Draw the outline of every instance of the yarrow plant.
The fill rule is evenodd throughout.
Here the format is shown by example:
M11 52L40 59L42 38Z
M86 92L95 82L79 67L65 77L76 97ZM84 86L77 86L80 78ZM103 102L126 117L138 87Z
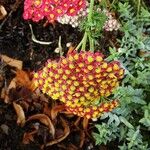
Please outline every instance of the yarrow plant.
M65 57L61 57L59 61L53 61L49 60L44 68L40 71L34 74L35 86L41 88L42 92L47 94L54 99L58 99L64 103L66 107L67 111L82 117L91 118L96 118L105 112L110 111L118 105L118 102L115 100L111 102L105 102L105 97L108 97L112 92L119 84L119 80L123 77L124 71L120 66L119 62L116 61L110 62L105 61L102 54L98 52L95 53L87 51L88 52L82 51L79 53L76 51L72 51Z
M25 0L24 5L24 12L23 16L25 20L31 19L36 22L37 22L41 20L45 17L50 23L56 21L56 20L63 23L69 23L71 18L78 19L78 17L86 15L86 12L84 11L86 7L86 0Z
M89 119L95 119L101 116L104 112L108 112L113 110L114 108L118 106L118 101L115 99L110 102L109 97L115 89L119 86L119 81L123 78L124 74L124 70L118 61L109 62L104 59L104 55L99 52L94 52L94 45L92 37L91 38L89 32L85 28L85 33L82 40L77 47L73 50L69 50L66 56L67 57L61 56L59 60L48 60L44 68L34 74L34 81L35 87L39 88L43 93L45 93L55 100L60 100L64 105L66 110L71 113ZM91 0L89 9L88 20L86 21L90 22L92 18L92 14L94 6L94 0ZM89 37L90 51L85 51L86 47L87 39ZM79 53L80 46L82 46L81 50Z
M43 19L45 18L51 23L55 21L57 21L62 24L69 24L73 27L78 27L82 20L88 15L89 9L88 7L89 5L88 1L84 0L25 0L24 5L24 11L23 18L26 20L32 19L34 22L38 22ZM108 10L103 10L105 11L99 11L99 13L104 13L107 17L107 21L105 22L104 29L107 31L118 30L119 26L119 24L116 19L113 18L111 14Z

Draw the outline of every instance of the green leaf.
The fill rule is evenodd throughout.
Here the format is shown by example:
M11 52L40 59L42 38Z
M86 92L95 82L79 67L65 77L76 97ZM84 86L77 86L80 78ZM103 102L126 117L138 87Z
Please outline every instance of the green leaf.
M119 118L121 122L125 124L128 128L130 128L134 129L133 125L129 123L129 122L126 120L127 119L122 116L119 117Z

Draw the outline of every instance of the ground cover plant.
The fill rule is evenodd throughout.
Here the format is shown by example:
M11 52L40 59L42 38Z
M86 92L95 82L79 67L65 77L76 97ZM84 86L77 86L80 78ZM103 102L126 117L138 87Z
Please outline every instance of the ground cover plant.
M150 89L150 5L149 1L143 0L106 0L67 0L23 0L3 1L0 4L0 104L0 149L23 150L37 149L57 149L76 150L80 149L87 150L150 150L150 101L149 103Z

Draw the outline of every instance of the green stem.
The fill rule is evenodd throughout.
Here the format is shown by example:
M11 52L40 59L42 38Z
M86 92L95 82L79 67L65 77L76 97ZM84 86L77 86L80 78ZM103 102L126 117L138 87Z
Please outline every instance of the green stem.
M90 4L88 17L88 22L92 21L92 17L94 5L94 0L90 0Z
M86 50L86 46L87 40L88 35L86 31L85 30L84 38L83 36L83 41L81 50L84 51Z
M82 44L82 48L81 48L84 52L86 48L87 39L89 36L90 44L90 48L92 48L91 52L92 51L94 51L94 48L93 43L95 43L91 41L94 39L90 39L91 37L90 38L87 30L88 30L86 27L84 35L81 41L76 48L77 51L81 46ZM90 0L90 4L88 18L88 22L92 22L92 18L94 5L94 0Z
M140 11L141 0L138 0L137 13L137 17L139 17Z
M94 52L94 42L93 38L89 35L88 34L89 39L90 51Z
M83 44L83 43L87 44L85 43L86 41L85 42L86 38L87 34L86 36L87 33L85 31L83 38L82 39L76 48L77 51Z

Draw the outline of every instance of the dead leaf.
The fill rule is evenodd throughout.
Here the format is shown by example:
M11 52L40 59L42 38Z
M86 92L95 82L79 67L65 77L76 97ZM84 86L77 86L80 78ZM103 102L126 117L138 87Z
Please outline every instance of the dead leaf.
M36 129L31 132L28 132L24 133L23 138L23 142L22 140L23 144L29 144L29 143L34 141L34 137L33 137L36 132L37 134L37 130Z
M15 59L9 57L5 55L0 55L0 56L2 60L3 61L10 66L14 67L20 70L22 69L23 63L22 61Z
M64 140L70 133L70 129L68 125L64 119L62 117L61 119L62 125L64 129L64 134L59 138L54 140L47 143L46 146L50 146L58 143Z
M74 123L75 126L78 127L81 119L81 117L78 117Z
M47 115L43 114L37 114L35 115L34 115L30 117L29 117L27 121L36 120L38 120L45 125L48 126L50 134L52 134L53 138L55 134L55 129L53 124L49 117Z
M10 89L15 88L16 88L16 78L13 78L10 83L7 89L8 94L9 93Z
M49 108L48 103L44 103L43 113L49 116L50 118L51 116L51 112L50 114L51 110L50 112L50 106Z
M10 89L15 88L16 88L16 82L15 78L13 78L10 83L8 87L4 87L1 92L1 98L5 100L4 101L6 104L10 102L9 95L9 93Z
M51 117L53 121L57 116L58 113L64 110L64 105L58 105L54 106L51 110Z
M26 72L22 70L17 70L16 73L16 78L15 76L16 80L16 83L21 86L23 86L33 91L33 83L31 79L30 81L30 78L29 73Z
M17 124L23 126L24 126L25 122L25 115L23 109L20 105L15 103L16 102L13 102L13 106L16 112L17 116Z
M1 20L7 15L7 11L6 10L4 7L5 6L0 5L0 20Z
M80 139L80 146L78 147L82 148L85 140L85 132L81 130Z
M83 123L83 129L87 130L89 121L89 119L88 119L85 117L84 116Z

